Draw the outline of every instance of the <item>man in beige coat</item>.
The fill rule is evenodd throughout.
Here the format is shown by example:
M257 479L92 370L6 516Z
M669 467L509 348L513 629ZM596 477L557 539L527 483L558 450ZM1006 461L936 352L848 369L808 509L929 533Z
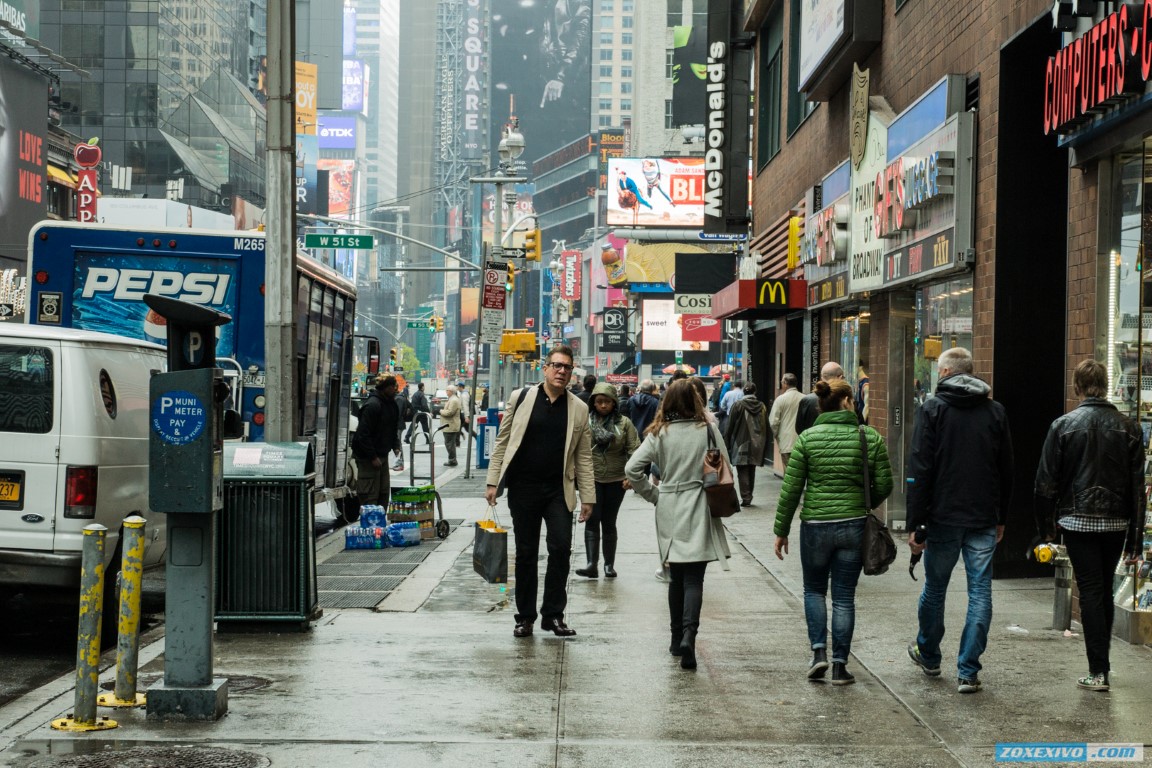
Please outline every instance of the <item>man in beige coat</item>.
M455 387L450 385L446 388L447 398L439 414L443 432L448 461L443 466L454 467L458 464L456 454L457 447L461 433L462 423L462 406Z
M784 467L786 471L790 455L797 438L796 424L798 408L803 396L798 389L798 380L795 374L785 373L780 382L782 391L773 402L769 417L770 428L779 446Z
M591 515L596 498L587 405L567 390L574 363L572 348L561 345L549 351L542 384L511 393L495 442L487 475L486 501L492 506L505 487L509 490L508 504L514 525L516 595L515 638L531 637L537 616L538 556L541 523L546 526L547 565L540 612L542 629L563 637L577 634L564 621L572 542L572 512L577 504L576 489L580 487L580 523Z

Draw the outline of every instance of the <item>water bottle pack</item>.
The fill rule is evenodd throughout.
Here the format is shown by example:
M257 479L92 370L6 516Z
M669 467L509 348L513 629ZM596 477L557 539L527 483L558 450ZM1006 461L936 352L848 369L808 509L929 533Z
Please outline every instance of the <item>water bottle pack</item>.
M385 528L381 526L368 527L362 526L350 526L345 529L345 550L382 549L390 546L389 539Z
M361 527L367 528L384 527L387 525L387 511L384 506L376 504L370 504L361 506L359 523Z
M400 547L419 545L421 542L420 526L418 522L399 522L390 524L385 528L389 546Z

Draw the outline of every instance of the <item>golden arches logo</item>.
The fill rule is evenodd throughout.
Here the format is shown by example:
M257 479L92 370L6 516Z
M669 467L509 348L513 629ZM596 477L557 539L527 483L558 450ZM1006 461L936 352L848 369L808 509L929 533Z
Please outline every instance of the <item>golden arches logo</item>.
M769 280L762 283L760 288L758 304L763 305L770 304L787 305L788 294L786 282L782 280ZM765 301L765 294L767 294L767 301Z

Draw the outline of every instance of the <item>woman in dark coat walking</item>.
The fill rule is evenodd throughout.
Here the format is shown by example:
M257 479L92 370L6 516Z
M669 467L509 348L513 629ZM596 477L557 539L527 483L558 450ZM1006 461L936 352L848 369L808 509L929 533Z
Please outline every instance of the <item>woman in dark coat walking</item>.
M671 578L668 593L671 637L670 654L680 657L682 669L696 669L696 638L699 627L705 569L710 561L719 561L725 570L730 553L721 519L711 517L702 483L702 459L709 446L708 434L727 462L727 451L717 428L707 422L705 404L688 380L676 380L670 384L644 441L628 462L626 475L638 494L656 506L656 528L661 562L668 565ZM649 481L647 468L650 463L659 464L662 475L658 488Z

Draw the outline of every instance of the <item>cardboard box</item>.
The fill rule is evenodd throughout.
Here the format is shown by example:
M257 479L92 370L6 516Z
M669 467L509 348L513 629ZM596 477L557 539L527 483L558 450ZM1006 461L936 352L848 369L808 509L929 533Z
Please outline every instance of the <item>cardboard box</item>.
M429 510L411 514L388 512L388 522L416 522L421 523L421 540L432 539L436 537L435 522L435 512L429 508Z

